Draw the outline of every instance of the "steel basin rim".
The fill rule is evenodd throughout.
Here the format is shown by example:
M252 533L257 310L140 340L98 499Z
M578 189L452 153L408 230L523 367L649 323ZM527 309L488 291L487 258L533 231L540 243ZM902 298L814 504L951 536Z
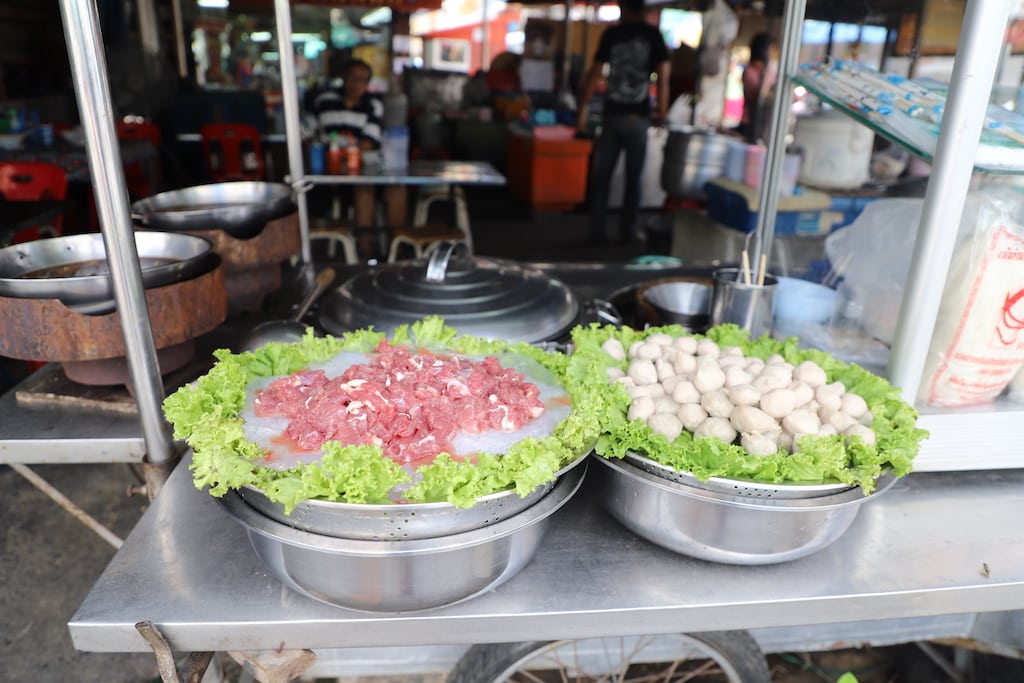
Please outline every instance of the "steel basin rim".
M567 503L581 486L586 470L585 464L566 473L541 500L519 513L489 526L449 535L430 538L403 540L364 540L332 537L296 529L266 517L241 500L236 492L230 490L220 501L230 514L250 533L255 533L282 544L329 554L357 558L402 558L454 552L493 542L531 527L543 521Z
M831 510L852 505L858 505L887 491L895 482L897 478L889 473L879 478L876 490L867 495L863 494L859 486L836 494L801 499L797 498L756 498L744 496L721 494L674 482L648 473L626 463L599 456L594 457L618 474L636 479L650 487L665 493L703 500L720 505L771 512L788 513L805 513L817 511Z

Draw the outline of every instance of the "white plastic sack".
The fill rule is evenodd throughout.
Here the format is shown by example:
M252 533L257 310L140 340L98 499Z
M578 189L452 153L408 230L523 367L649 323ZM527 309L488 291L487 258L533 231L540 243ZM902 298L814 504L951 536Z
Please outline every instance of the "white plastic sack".
M1011 187L990 187L979 190L968 197L917 399L927 405L952 407L988 404L997 399L1024 364L1024 224L1021 214L1024 209L1024 194ZM844 277L844 288L851 293L849 307L859 315L862 327L874 336L890 344L896 327L923 202L916 199L884 199L871 203L851 225L827 237L825 248L837 276Z

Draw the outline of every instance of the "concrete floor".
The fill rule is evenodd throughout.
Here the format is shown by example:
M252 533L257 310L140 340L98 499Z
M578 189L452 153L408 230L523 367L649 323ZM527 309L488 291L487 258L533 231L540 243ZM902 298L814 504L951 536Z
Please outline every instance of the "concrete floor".
M55 504L8 466L0 466L0 683L66 683L70 681L117 683L141 683L159 680L154 659L148 654L99 654L75 652L65 625L115 552L114 548ZM643 245L583 247L588 229L584 213L537 213L497 193L469 197L478 254L533 261L626 261L649 251ZM126 537L146 508L147 498L126 493L138 480L134 471L125 464L33 465L33 469L119 537ZM862 667L862 682L927 682L951 680L911 646L852 653L861 659L836 659L835 653L793 655L788 659L772 659L776 681L830 681L835 666ZM704 243L693 235L717 238L704 227L696 231L679 229L671 253L695 261L720 253L716 242ZM979 656L981 676L963 679L990 682L1024 681L1024 669L1018 661ZM231 680L239 680L237 668L227 660L222 663ZM389 683L379 678L372 683Z

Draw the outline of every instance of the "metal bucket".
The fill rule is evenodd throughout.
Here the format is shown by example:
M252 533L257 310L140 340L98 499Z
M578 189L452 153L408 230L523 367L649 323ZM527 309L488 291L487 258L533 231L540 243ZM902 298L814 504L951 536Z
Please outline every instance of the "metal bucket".
M699 199L703 197L705 183L713 178L725 175L730 146L735 139L728 136L705 132L695 128L686 127L670 129L665 146L661 177L662 189L673 197Z

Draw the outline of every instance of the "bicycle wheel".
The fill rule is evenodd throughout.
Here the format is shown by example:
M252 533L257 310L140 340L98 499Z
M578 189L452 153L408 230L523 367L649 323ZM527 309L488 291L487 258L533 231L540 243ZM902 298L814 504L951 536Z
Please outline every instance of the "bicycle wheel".
M595 638L578 640L521 642L477 645L470 648L448 675L447 683L672 683L692 681L703 683L770 683L770 674L763 653L746 630L699 633Z

